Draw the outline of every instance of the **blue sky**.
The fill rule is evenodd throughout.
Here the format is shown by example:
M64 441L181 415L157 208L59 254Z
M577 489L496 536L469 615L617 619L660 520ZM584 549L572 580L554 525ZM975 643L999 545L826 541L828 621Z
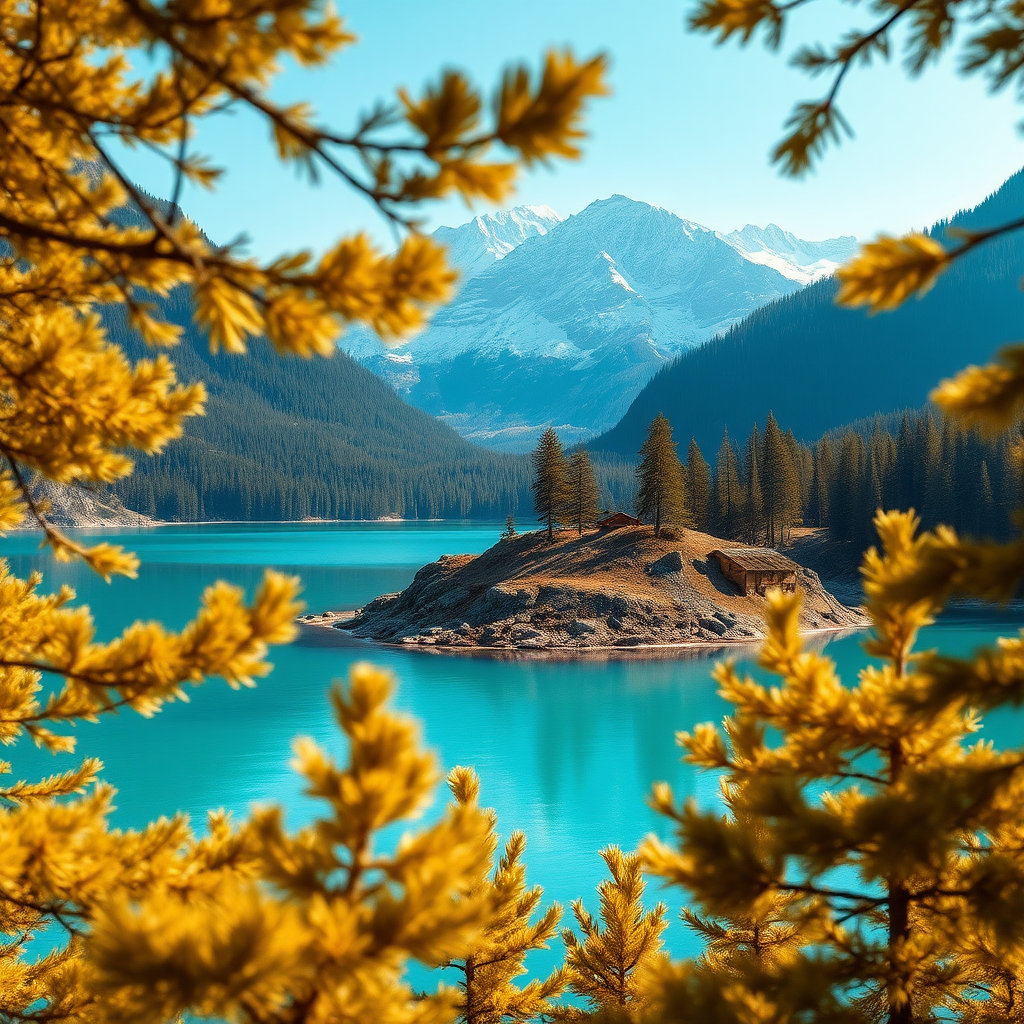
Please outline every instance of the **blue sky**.
M808 180L789 182L769 166L768 155L795 100L815 97L824 84L808 80L761 47L720 46L683 30L688 4L667 0L383 0L352 0L339 6L361 41L325 68L311 72L288 68L274 86L277 99L312 100L321 122L346 130L361 111L403 84L417 90L444 66L459 66L481 83L493 84L507 61L526 59L535 65L546 47L570 45L581 56L604 50L611 58L612 97L593 104L584 160L527 175L514 202L550 205L565 216L598 199L620 192L720 230L773 221L807 239L917 228L983 197L1024 163L1024 140L1016 127L1024 112L1009 96L989 96L980 82L958 78L949 61L908 82L896 64L849 74L842 108L856 131ZM327 177L316 187L277 164L266 128L253 117L238 114L209 121L197 145L228 171L214 195L186 192L184 207L216 241L246 234L261 258L307 246L320 251L343 234L362 227L386 241L388 234L372 207ZM791 38L832 39L841 16L863 25L868 12L833 2L826 8L808 7ZM141 154L126 161L136 179L157 195L169 193L168 172ZM461 223L486 208L447 202L427 211L432 225Z

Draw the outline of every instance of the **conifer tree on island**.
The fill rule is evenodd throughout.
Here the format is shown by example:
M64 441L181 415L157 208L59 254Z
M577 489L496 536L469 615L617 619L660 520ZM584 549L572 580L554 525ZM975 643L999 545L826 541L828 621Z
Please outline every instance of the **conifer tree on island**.
M404 337L451 294L456 278L442 247L413 229L424 201L453 197L502 201L523 165L579 153L582 108L604 88L604 61L551 51L537 74L513 66L488 98L459 71L447 70L421 92L405 91L346 129L325 126L306 103L277 103L270 85L281 65L321 66L356 41L330 5L310 0L231 0L200 2L26 0L0 9L0 104L4 112L0 279L0 531L34 521L58 558L80 559L103 577L136 574L136 557L109 543L88 544L60 533L29 486L33 475L64 485L109 484L130 474L134 457L160 452L204 406L202 384L180 385L167 351L182 335L149 301L180 288L211 348L237 356L263 337L283 356L329 356L344 325L360 322L389 340ZM133 832L108 827L113 795L94 759L62 765L47 779L9 783L0 790L2 970L0 1016L9 1021L114 1021L156 1024L185 1017L267 1024L340 1021L441 1022L455 1017L457 998L451 989L416 994L406 978L410 962L431 966L462 955L495 923L486 889L492 821L477 807L459 803L429 825L418 824L394 854L379 833L408 823L432 796L440 775L411 723L387 710L390 677L361 665L332 699L349 760L339 766L308 740L297 744L297 766L318 806L316 821L290 834L273 806L239 822L214 812L201 839L180 815ZM60 755L74 750L69 727L124 708L148 715L213 676L240 687L269 672L268 647L292 638L298 581L270 572L250 600L227 583L209 587L195 620L179 632L140 622L105 644L69 589L43 594L38 576L20 580L0 565L0 733L15 755L1 772L18 773L18 746L30 741ZM302 251L264 262L244 255L238 244L214 245L178 210L184 181L212 189L221 173L192 146L204 118L228 108L260 117L281 160L310 175L335 174L377 205L402 238L390 255L361 234L342 237L319 258ZM167 203L137 188L115 159L121 144L144 149L167 167ZM102 329L100 306L124 319L154 352L132 363Z
M773 414L769 412L762 444L762 455L763 467L760 480L767 546L774 547L785 540L785 531L800 516L800 485L791 450Z
M511 540L518 536L515 520L513 513L509 512L506 518L505 526L500 538L502 540Z
M637 468L637 474L639 485L637 503L638 515L642 518L652 519L655 527L655 537L660 537L663 524L685 525L687 513L684 472L673 441L671 425L664 415L660 414L650 424L647 437L640 451L640 462Z
M715 480L715 505L716 529L723 537L733 537L739 530L744 500L736 452L726 428L717 458Z
M745 459L746 478L745 483L745 499L743 509L743 524L746 543L751 544L760 544L764 542L765 528L763 493L761 483L761 468L762 448L758 429L755 422L747 443Z
M553 541L554 526L567 518L569 495L568 468L561 442L553 428L549 427L542 434L531 456L535 476L530 488L534 493L534 507L538 521L545 524L549 544Z
M568 490L567 509L567 520L576 530L581 537L584 529L593 526L599 515L600 494L588 452L584 447L577 447L572 453L569 461L567 475Z
M686 464L689 503L692 518L697 529L706 532L710 532L711 492L711 480L710 469L695 439L691 437Z

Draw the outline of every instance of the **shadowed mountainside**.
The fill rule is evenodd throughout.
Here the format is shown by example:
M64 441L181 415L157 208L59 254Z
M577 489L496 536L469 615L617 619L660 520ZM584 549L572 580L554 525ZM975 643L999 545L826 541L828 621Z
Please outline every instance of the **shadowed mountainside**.
M716 451L726 426L733 438L744 438L755 420L763 424L770 410L802 440L810 442L848 422L901 409L922 407L935 384L969 364L987 361L999 345L1021 338L1024 302L1019 283L1024 260L1024 233L1016 232L989 243L955 263L923 299L909 302L894 312L871 316L862 311L835 306L836 280L825 279L757 311L721 337L686 354L657 374L642 390L618 424L591 444L592 449L628 454L637 451L650 420L660 412L669 417L680 440L694 436L706 454ZM976 208L934 225L931 234L946 239L950 228L978 230L1018 218L1024 205L1024 172L1019 172Z

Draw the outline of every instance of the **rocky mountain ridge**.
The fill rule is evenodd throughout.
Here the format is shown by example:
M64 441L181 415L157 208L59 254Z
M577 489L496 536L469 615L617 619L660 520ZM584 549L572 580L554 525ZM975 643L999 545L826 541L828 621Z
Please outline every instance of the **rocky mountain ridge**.
M95 528L148 527L159 525L157 520L127 508L114 494L84 487L65 486L40 478L31 485L32 497L38 502L44 502L48 507L46 514L47 521L60 529L83 528ZM40 527L30 515L15 529L22 530L34 530Z
M828 431L868 418L924 407L934 386L970 364L986 364L998 349L1019 335L1024 306L1019 270L1024 263L1024 234L1013 232L1002 234L956 261L923 296L881 316L836 305L837 281L824 278L762 309L706 345L683 354L645 385L619 424L592 443L592 449L632 456L641 444L652 416L662 413L672 421L678 439L694 436L707 457L717 450L725 430L741 444L755 421L763 425L770 411L801 440L811 444ZM1016 219L1024 202L1024 171L1014 174L981 203L933 225L928 232L946 245L955 246L961 232L983 232ZM729 398L723 402L721 386L728 379Z
M647 381L677 355L718 335L756 309L799 290L806 281L827 272L838 254L854 249L852 238L806 243L773 226L722 235L661 208L615 194L562 221L547 207L520 207L506 213L481 217L460 228L440 228L435 236L445 242L465 275L457 298L438 312L427 330L404 346L386 351L368 331L351 331L342 344L356 359L389 381L406 400L447 422L468 439L502 450L529 450L543 426L555 425L569 442L612 427Z

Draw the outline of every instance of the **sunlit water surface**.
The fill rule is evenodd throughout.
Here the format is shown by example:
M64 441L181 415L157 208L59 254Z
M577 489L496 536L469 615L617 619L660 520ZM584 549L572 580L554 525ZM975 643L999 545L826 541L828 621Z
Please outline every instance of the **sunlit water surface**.
M172 704L148 721L130 713L78 728L79 753L102 758L105 778L118 788L116 824L132 827L182 809L202 828L206 809L223 807L242 815L256 802L283 802L293 827L315 812L289 765L293 737L310 734L342 758L345 750L329 714L326 695L332 680L344 677L351 662L368 658L391 669L401 682L395 702L423 722L424 735L444 766L472 765L482 777L482 799L497 809L503 833L517 827L527 833L529 876L563 905L581 894L590 901L603 872L597 851L610 842L631 850L650 831L666 834L663 822L644 804L653 782L667 779L679 794L714 800L718 782L679 763L674 732L727 713L710 677L714 656L649 660L640 657L584 661L499 660L337 644L334 634L309 628L295 644L273 651L274 673L253 690L234 691L216 681L191 692L191 702ZM4 542L4 553L20 576L39 567L48 589L66 580L91 607L104 639L140 616L180 627L194 612L204 586L219 578L235 582L251 593L267 565L301 575L309 610L350 608L408 584L418 567L444 554L482 552L497 539L501 526L447 523L170 526L101 536L135 550L143 560L139 578L106 585L78 566L59 565L37 550L38 536L20 535ZM927 631L924 644L963 654L1017 627L1010 615L953 617ZM849 680L867 661L856 635L834 640L826 648ZM19 778L55 769L55 759L22 744L10 755ZM986 733L1002 744L1021 742L1020 719L1006 715L988 723ZM669 930L670 945L677 953L692 952L693 940L677 922ZM668 892L674 915L680 898Z

